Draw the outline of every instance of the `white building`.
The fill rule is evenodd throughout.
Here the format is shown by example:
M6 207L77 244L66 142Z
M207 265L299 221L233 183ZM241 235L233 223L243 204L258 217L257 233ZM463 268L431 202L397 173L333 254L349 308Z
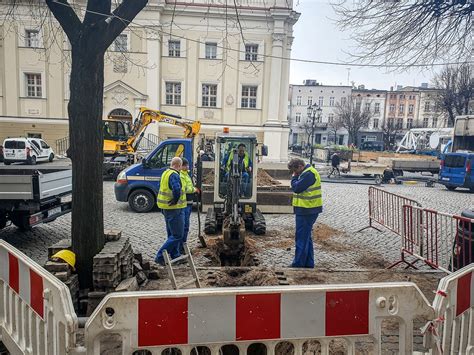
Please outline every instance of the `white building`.
M289 82L289 60L282 60L291 56L292 28L299 16L292 8L292 0L240 0L237 7L228 8L223 0L164 1L158 0L149 4L108 50L105 72L104 108L103 116L119 119L132 119L142 105L202 121L202 134L210 137L227 125L234 132L255 133L260 141L269 147L268 160L278 161L287 159L287 148L289 128L287 118L287 102ZM17 31L11 31L9 22L0 28L0 141L9 136L39 135L54 145L54 141L68 135L67 106L69 95L69 62L70 50L65 38L53 41L53 32L57 29L42 25L41 19L33 15L30 8L19 6L14 25ZM147 132L164 138L180 136L181 130L171 126L153 124ZM0 10L5 14L10 5L0 5Z
M368 125L360 130L356 142L357 146L366 141L383 141L383 128L385 113L387 90L365 89L364 85L360 85L357 89L352 89L352 96L357 106L362 110L370 112L370 119Z
M290 143L305 145L310 142L308 122L307 110L308 106L316 103L322 110L320 117L316 120L315 144L327 145L334 144L347 144L348 137L346 129L340 129L335 133L331 128L331 124L336 118L336 105L351 96L352 90L352 86L333 86L320 84L315 80L310 79L304 81L303 85L291 85L290 92L290 104L289 119L291 132L290 135Z

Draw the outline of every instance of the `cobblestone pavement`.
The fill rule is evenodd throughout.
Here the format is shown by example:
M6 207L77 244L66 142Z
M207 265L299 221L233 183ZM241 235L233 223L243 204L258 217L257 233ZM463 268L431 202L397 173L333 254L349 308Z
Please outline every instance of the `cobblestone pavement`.
M316 243L315 248L316 266L341 269L361 266L360 260L365 256L376 259L383 259L385 263L396 261L399 255L400 239L391 232L378 232L374 230L366 230L360 233L355 233L368 224L367 185L353 185L324 183L323 187L324 211L317 220L345 233L331 239L336 248L325 248ZM130 237L135 252L140 252L149 259L153 259L157 249L165 239L166 235L163 217L159 212L144 214L138 214L130 211L127 204L116 202L113 191L113 182L104 182L104 207L105 227L122 229L124 235ZM12 244L40 263L45 262L49 245L69 236L70 230L70 216L63 216L55 221L35 228L31 231L22 232L11 226L0 231L0 238ZM463 209L474 205L474 195L464 191L451 192L439 185L431 189L420 184L416 185L384 185L384 189L418 200L424 206L450 213L459 213ZM274 266L285 266L291 263L294 248L290 240L289 248L265 248L258 253L257 257L263 265ZM290 236L294 227L294 215L266 215L268 232L266 236L255 237L263 241L285 230ZM192 248L197 247L197 215L193 212L189 241ZM206 262L200 252L196 262L202 265ZM204 222L204 215L200 218Z

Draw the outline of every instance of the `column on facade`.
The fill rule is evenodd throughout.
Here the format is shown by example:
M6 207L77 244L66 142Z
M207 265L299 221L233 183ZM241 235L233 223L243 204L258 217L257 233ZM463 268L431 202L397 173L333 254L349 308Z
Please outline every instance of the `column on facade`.
M283 161L287 159L287 146L289 130L287 122L286 125L282 121L282 114L287 111L281 111L281 99L287 102L287 98L281 97L284 92L282 85L288 86L288 82L285 82L285 70L287 66L283 65L284 45L286 25L285 22L291 12L290 10L272 10L272 15L274 19L274 31L272 35L272 42L270 80L269 98L268 101L268 116L265 123L264 144L268 146L268 155L265 160L268 161Z
M140 100L140 105L146 105L152 109L159 109L161 101L160 98L160 91L161 77L160 73L161 59L161 40L158 30L147 30L147 58L148 68L146 77L147 83L147 93L148 97L147 102ZM157 122L156 124L152 124L147 127L147 132L159 136L159 126Z

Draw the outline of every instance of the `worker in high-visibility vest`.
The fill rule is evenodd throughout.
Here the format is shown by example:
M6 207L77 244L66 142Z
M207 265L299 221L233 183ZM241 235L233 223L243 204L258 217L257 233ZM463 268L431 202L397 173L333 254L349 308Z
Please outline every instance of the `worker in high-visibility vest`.
M183 240L180 246L180 252L183 253L184 251L182 244L187 242L188 232L189 234L190 219L193 203L197 190L194 186L190 175L189 174L189 163L186 158L182 158L182 167L180 171L180 175L182 187L186 195L187 205L184 210L184 233Z
M157 253L155 260L158 264L164 265L163 251L167 250L171 258L174 259L180 256L179 248L182 242L184 235L184 210L186 207L186 195L182 186L180 175L180 171L182 167L182 159L178 157L174 157L171 161L170 168L164 171L161 177L159 192L157 198L157 206L161 209L165 219L167 234L167 239Z
M293 191L293 197L292 202L296 219L295 252L295 256L291 267L314 268L314 253L312 235L313 226L318 216L322 211L322 196L320 175L315 168L306 163L302 159L294 158L288 164L288 168L292 174L291 187Z
M252 171L252 162L249 157L249 155L246 151L246 144L240 143L237 148L237 153L239 172L241 172L241 190L240 192L241 196L248 197L248 187L250 180L250 175ZM226 178L228 178L234 156L233 152L229 152L226 156L224 161L226 174Z

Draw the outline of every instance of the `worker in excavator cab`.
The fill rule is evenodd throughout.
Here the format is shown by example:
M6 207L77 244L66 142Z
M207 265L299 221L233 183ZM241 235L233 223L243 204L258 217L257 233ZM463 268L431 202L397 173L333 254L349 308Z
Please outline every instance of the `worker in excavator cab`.
M242 174L241 181L241 196L247 196L248 192L248 187L250 180L250 175L252 172L252 162L249 157L248 153L246 151L246 144L240 143L237 148L238 162L239 170ZM225 163L226 179L231 169L231 167L233 158L232 149L228 154L226 158L224 159Z
M322 211L322 202L321 179L319 174L315 168L298 158L294 158L288 164L288 168L292 174L291 185L293 192L293 197L292 202L296 219L295 248L295 256L291 267L306 268L314 268L314 252L312 236L312 230L318 216Z

